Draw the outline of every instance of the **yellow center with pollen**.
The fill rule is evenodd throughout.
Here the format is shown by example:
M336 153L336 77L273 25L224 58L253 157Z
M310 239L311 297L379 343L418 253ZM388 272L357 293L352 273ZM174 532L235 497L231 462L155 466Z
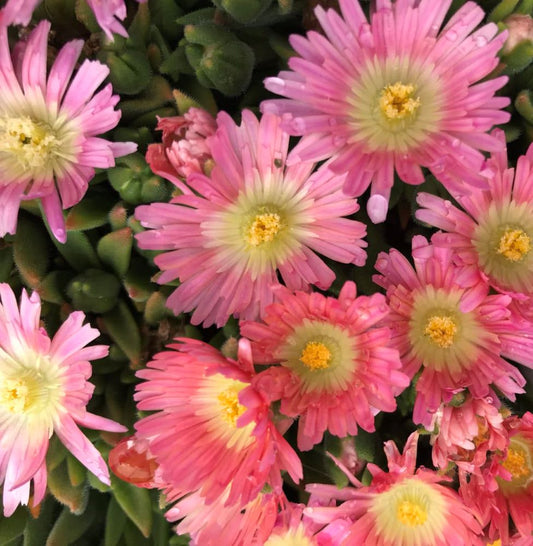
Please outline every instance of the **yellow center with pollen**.
M331 352L324 343L312 341L307 343L301 353L299 360L308 368L312 371L323 369L327 369L329 367L331 359Z
M397 120L402 120L412 116L418 109L421 103L419 97L413 98L415 87L411 84L406 85L400 82L393 84L389 84L382 89L379 99L379 106L386 119L390 121Z
M528 457L525 449L518 446L508 448L507 456L502 466L512 474L512 480L523 478L531 474L531 470L528 464Z
M25 381L18 379L15 380L11 379L6 379L3 383L0 393L0 405L4 407L8 412L19 414L24 413L30 403L29 388Z
M490 543L487 543L487 546L502 546L500 538L495 541Z
M246 239L249 244L256 247L273 240L281 228L281 219L278 213L260 213L262 214L257 214L249 226L246 235Z
M217 398L221 407L221 415L223 420L230 425L235 428L237 419L243 414L246 409L238 400L238 394L241 389L237 387L230 387L220 393Z
M398 521L403 524L410 527L416 527L424 524L428 517L426 508L419 503L408 500L403 500L398 503L396 514Z
M501 237L497 249L497 253L503 255L508 260L512 262L517 262L523 259L528 254L531 249L531 244L530 237L521 229L515 229L507 228Z
M453 344L455 336L457 332L457 327L456 323L452 317L447 315L439 316L441 315L436 315L429 318L423 333L429 337L432 342L441 348L448 348Z
M54 155L61 155L61 143L52 130L46 124L32 120L29 116L23 116L21 117L0 117L0 152L8 153L15 157L21 167L25 169L40 168L47 164Z

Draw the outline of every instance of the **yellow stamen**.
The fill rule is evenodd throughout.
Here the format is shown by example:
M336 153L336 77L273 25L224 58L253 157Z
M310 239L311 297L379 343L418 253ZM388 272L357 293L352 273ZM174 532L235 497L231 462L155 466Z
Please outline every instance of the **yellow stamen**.
M436 315L429 318L429 319L424 330L424 334L430 337L431 341L441 348L448 348L453 344L455 336L457 332L457 326L452 317L447 315L441 316Z
M275 238L281 227L281 217L276 213L264 213L260 214L257 214L247 230L246 237L249 244L256 247L266 242L270 242Z
M379 106L383 114L387 120L401 120L414 114L420 106L420 97L413 98L415 87L411 84L405 85L398 81L394 84L386 86L381 92L379 100Z
M485 546L502 546L500 538L495 541L490 543L486 543L488 544Z
M19 414L24 413L28 406L29 402L28 398L29 393L29 389L26 383L19 379L14 380L10 379L5 379L2 388L0 391L0 405L2 406L10 412Z
M426 508L419 503L408 500L403 500L397 504L397 511L396 515L399 522L410 527L416 527L424 524L428 517Z
M238 394L241 389L237 387L233 386L221 392L217 397L222 409L222 419L233 427L236 427L236 420L242 415L246 409L238 400Z
M322 369L326 369L329 367L331 358L331 352L322 342L308 342L302 351L299 360L308 368L312 371Z
M521 229L515 229L507 228L500 239L498 248L497 249L497 253L502 255L510 261L515 262L522 260L524 256L528 254L531 249L531 244L530 237Z
M514 447L509 447L506 459L501 465L512 474L512 480L522 478L531 474L531 469L528 463L528 459L526 451L523 447L515 445Z
M43 123L34 121L28 116L20 117L0 117L0 152L8 153L15 157L22 168L26 169L35 168L40 168L47 164L55 155L62 155L61 143L50 127Z

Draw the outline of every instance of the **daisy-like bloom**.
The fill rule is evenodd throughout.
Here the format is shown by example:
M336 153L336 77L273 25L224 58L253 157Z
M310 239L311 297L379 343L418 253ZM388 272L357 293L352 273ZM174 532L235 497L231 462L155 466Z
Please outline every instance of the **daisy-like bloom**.
M241 334L253 342L252 349L255 363L282 365L270 367L253 378L254 385L272 400L281 400L280 412L291 417L300 417L298 428L298 448L307 451L321 441L325 430L342 438L357 434L358 426L368 431L374 431L374 416L377 411L395 411L396 405L395 396L409 384L409 378L400 371L401 364L397 350L389 347L390 333L387 327L375 327L389 312L384 296L380 294L356 297L356 285L352 282L346 282L337 298L326 297L321 294L283 291L279 303L272 304L265 310L264 323L241 322Z
M524 322L522 330L517 331L509 306L511 298L505 295L487 295L489 286L481 282L469 288L462 288L458 281L462 269L453 264L453 250L429 244L424 237L416 236L413 240L414 269L402 254L394 249L377 257L376 269L382 274L373 276L374 282L386 289L391 312L384 322L391 328L393 346L398 348L403 365L403 371L411 378L421 370L416 385L417 392L413 416L414 422L428 426L431 422L431 415L437 411L442 403L449 403L455 394L467 388L474 398L496 397L491 388L495 387L507 398L515 400L515 393L523 392L524 378L517 369L502 357L533 367L533 326Z
M357 0L339 0L341 15L332 9L315 8L315 13L324 33L309 32L306 38L294 34L289 41L299 56L289 59L290 70L265 80L265 88L287 98L264 101L261 110L285 115L287 131L304 137L289 156L288 164L334 158L332 168L339 172L348 172L344 191L358 197L371 184L371 197L368 203L368 212L372 222L382 222L386 217L388 201L395 173L407 184L421 184L425 179L420 167L427 167L438 179L449 187L464 188L464 183L476 185L485 184L479 173L484 157L478 150L500 150L501 142L484 133L494 125L508 121L510 116L501 110L510 100L493 94L508 80L502 77L478 83L492 71L498 63L497 52L505 41L506 33L497 34L497 26L492 23L475 30L484 17L483 9L468 1L441 27L452 0L415 0L376 0L369 24Z
M267 114L258 121L252 112L244 110L240 127L223 111L217 117L218 132L207 141L215 163L209 177L193 172L186 181L195 193L176 197L171 203L158 203L137 207L136 216L148 230L136 235L141 248L170 251L156 257L155 262L163 272L157 281L163 283L179 279L181 284L167 300L167 304L176 314L195 310L191 320L193 324L225 324L230 315L254 321L273 300L274 287L279 286L278 272L290 290L305 290L312 284L326 290L335 278L334 272L316 255L315 251L339 262L363 265L366 259L365 224L342 217L358 211L358 202L342 193L343 177L336 176L324 165L312 174L313 164L285 165L289 136L282 130L278 116Z
M205 499L197 492L191 493L177 502L166 514L166 518L170 521L182 520L176 527L176 531L179 535L188 534L191 538L191 546L218 546L222 545L241 546L264 546L275 524L280 504L288 502L282 496L271 493L260 493L247 503L227 505L228 487L218 499L207 505ZM176 498L171 486L164 492L168 501L172 501Z
M0 26L6 26L14 24L27 26L31 19L34 9L41 0L7 0L6 4L0 11Z
M436 414L430 428L432 432L431 442L433 446L432 455L433 465L445 471L451 462L468 472L477 472L486 461L487 453L491 451L504 451L507 447L509 440L507 431L503 424L503 411L496 406L493 399L480 399L467 395L466 399L459 405L443 404Z
M158 118L157 129L163 131L162 143L149 144L146 154L146 160L154 173L163 177L170 181L184 193L190 193L189 189L182 181L194 172L201 173L209 170L209 165L212 160L210 149L206 139L215 133L216 127L216 121L207 111L192 107L182 116Z
M33 506L39 504L44 496L47 480L45 459L50 438L54 432L70 452L103 482L109 485L109 475L106 464L98 451L76 425L114 432L123 432L127 429L111 420L86 412L86 406L95 387L88 381L92 371L90 361L107 356L107 345L84 346L99 336L99 331L83 323L85 316L82 312L72 312L51 340L39 323L41 306L37 293L28 296L23 290L19 308L13 292L8 284L0 284L0 482L3 486L4 516L9 517L20 504L28 504L31 480L33 483Z
M521 418L513 416L506 419L505 424L510 438L507 450L493 452L482 469L482 473L468 476L465 472L460 471L460 493L467 504L479 512L484 525L489 525L488 535L491 540L500 540L503 546L515 543L510 539L511 529L516 528L518 536L531 539L533 532L533 414L528 412Z
M86 0L88 5L93 11L98 23L110 41L113 41L113 33L126 37L129 35L120 22L126 18L127 12L124 0ZM140 3L144 3L148 0L136 0Z
M481 528L470 509L466 507L456 492L438 483L447 479L433 471L422 468L415 470L418 435L414 432L409 438L401 456L393 442L385 442L385 451L388 461L389 473L370 463L366 466L373 476L370 486L363 486L352 476L348 475L354 487L339 489L335 486L312 484L306 488L317 498L331 498L343 501L338 507L330 507L306 509L305 513L320 524L341 518L353 520L342 545L419 546L482 545L479 535Z
M113 95L110 84L94 94L109 72L108 67L96 61L84 61L73 77L74 69L83 46L83 40L70 41L60 50L47 76L47 42L50 23L43 20L32 32L23 47L24 51L17 51L14 64L10 56L6 27L0 26L0 170L2 174L0 181L0 236L15 232L19 205L22 200L40 198L51 229L57 239L62 242L67 240L62 210L79 202L85 193L90 179L94 176L95 168L107 168L113 166L115 157L133 152L137 146L132 143L112 143L97 136L116 126L121 113L113 109L120 97Z
M267 483L276 491L281 491L281 470L285 468L296 482L302 477L302 469L298 457L274 426L267 401L249 385L254 372L248 340L240 340L238 361L225 358L220 352L209 345L198 341L182 339L182 343L170 344L168 349L156 355L147 368L136 373L143 381L137 388L136 398L139 410L156 412L136 423L138 438L147 440L150 452L157 462L161 479L171 487L175 498L197 491L207 504L214 502L228 487L226 503L243 505L252 500Z
M452 248L456 255L455 261L465 269L461 277L461 284L465 286L476 285L480 279L490 283L496 290L509 294L519 301L533 296L533 196L531 190L533 182L533 144L526 154L518 159L516 170L508 167L506 151L493 153L487 164L488 189L475 191L467 196L456 196L463 210L456 207L449 201L422 192L416 199L421 207L416 213L417 218L444 231L435 235L433 241L438 245ZM494 131L493 135L505 145L505 137L503 131Z

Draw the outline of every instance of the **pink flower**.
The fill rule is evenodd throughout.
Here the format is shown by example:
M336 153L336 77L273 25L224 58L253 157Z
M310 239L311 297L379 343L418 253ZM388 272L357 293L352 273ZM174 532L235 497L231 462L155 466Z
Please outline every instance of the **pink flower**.
M460 405L442 405L435 415L430 430L433 430L431 440L433 447L432 454L433 464L442 470L447 470L449 463L455 463L460 468L468 472L478 472L481 466L484 465L489 451L505 451L508 444L508 434L503 424L503 412L497 408L492 400L474 398L469 395Z
M507 450L492 452L481 472L468 476L466 472L460 471L460 492L466 504L479 512L483 526L488 524L488 535L491 540L500 540L503 546L516 543L510 539L510 530L513 524L519 536L532 538L533 531L533 415L528 411L522 418L514 417L507 418L505 423L510 439Z
M124 0L86 0L88 5L93 11L98 23L106 35L109 40L114 41L113 33L126 37L129 35L119 21L124 20L127 14L126 7ZM34 10L41 0L7 0L7 4L0 12L0 25L20 24L26 26L29 24ZM140 3L145 3L147 0L136 0Z
M190 193L189 189L183 182L191 173L204 173L212 159L211 152L206 139L216 132L216 121L207 111L192 107L182 116L159 118L157 128L163 131L162 143L150 144L147 149L146 160L154 173L163 177L175 184L184 193Z
M129 35L119 21L123 21L126 17L127 14L126 7L124 0L86 0L88 5L93 11L98 23L110 41L114 41L113 33L126 37ZM141 3L145 3L148 0L136 0Z
M533 196L530 188L533 183L533 144L526 154L518 159L516 170L508 167L506 151L494 153L487 162L486 174L489 189L475 191L466 196L454 195L464 211L452 205L450 201L421 192L416 199L421 207L416 213L417 219L444 230L433 237L435 244L453 249L455 256L454 261L464 269L459 279L463 286L472 286L483 280L499 291L508 294L519 300L526 300L533 295ZM494 131L493 135L505 145L505 137L502 131Z
M85 316L82 312L72 312L51 340L39 323L41 306L39 296L35 293L30 296L23 289L19 308L12 289L6 284L0 284L0 482L3 486L4 516L9 517L20 504L28 504L31 480L33 483L33 506L39 505L46 491L47 476L45 460L50 438L54 432L69 451L104 483L109 484L109 475L105 462L96 448L83 434L76 425L115 432L125 432L126 428L113 421L87 412L86 407L95 387L88 381L92 370L89 361L107 356L107 346L97 345L84 347L99 336L99 331L83 323Z
M370 463L366 465L372 475L371 485L365 487L352 476L348 476L355 486L339 489L335 486L312 484L306 488L316 498L331 498L343 501L338 507L328 507L307 509L303 512L319 524L344 518L353 521L341 545L419 546L482 545L479 535L481 529L472 512L465 506L456 492L438 483L448 479L433 471L422 468L415 470L418 433L412 433L401 456L392 440L384 443L388 463L389 473Z
M362 223L344 218L358 210L358 203L342 193L343 177L335 176L325 164L312 174L313 164L285 165L289 136L280 129L280 118L267 114L259 122L250 111L244 110L240 127L223 111L217 117L217 133L207 140L215 165L209 177L199 173L190 174L186 182L194 192L174 198L171 203L158 203L137 207L136 216L149 230L136 235L141 248L168 251L155 257L155 263L163 272L157 282L165 283L179 278L180 285L167 300L167 306L177 314L194 310L191 323L223 326L230 315L254 321L273 300L274 288L280 285L278 273L290 290L305 290L312 284L326 290L335 278L334 272L317 256L315 251L343 263L364 264L366 257L364 237L367 229Z
M7 0L6 5L0 11L0 26L8 26L14 24L27 26L31 19L34 10L36 6L42 0Z
M275 523L280 503L286 501L280 496L270 493L260 493L248 503L227 505L228 490L225 490L223 494L208 505L198 492L191 493L177 502L166 514L167 520L172 521L181 520L176 527L176 532L181 535L188 533L191 537L191 546L264 546L265 542L270 534ZM169 501L176 500L171 487L164 492Z
M497 52L505 41L506 32L497 35L498 27L492 23L475 30L484 15L483 10L472 2L464 3L442 28L451 0L396 0L377 0L369 24L357 0L339 0L341 15L332 9L315 8L315 14L325 33L309 32L306 38L294 34L289 41L299 56L289 59L290 70L265 80L265 88L287 98L263 101L262 111L283 114L290 134L304 136L288 158L288 165L333 158L332 169L340 173L348 172L344 188L349 195L359 196L372 184L368 212L372 222L384 221L395 172L407 184L420 184L425 180L421 167L427 167L445 185L465 192L464 184L484 185L484 179L478 174L484 158L479 150L500 150L501 142L486 133L493 125L508 122L510 114L501 110L510 100L493 94L507 82L506 76L481 82L498 64Z
M409 379L400 371L401 365L397 350L388 347L390 335L388 328L374 326L390 312L382 294L356 297L356 285L347 281L337 299L316 293L308 294L299 291L294 295L287 291L280 292L280 302L271 305L265 310L264 323L241 322L241 334L251 340L255 363L282 364L270 367L254 378L253 384L272 400L281 400L280 412L291 417L300 417L298 429L298 448L307 451L321 441L325 430L341 438L357 434L358 426L368 431L375 431L374 416L377 411L394 411L396 407L395 396L409 384Z
M452 263L452 250L431 245L421 235L413 238L414 269L403 255L394 249L387 254L380 252L375 268L382 274L372 277L376 283L386 289L391 312L384 322L392 331L392 345L399 350L404 372L411 378L420 370L421 372L416 384L416 398L413 415L414 422L430 425L431 415L437 411L442 403L449 403L455 393L468 389L474 398L495 396L494 387L511 400L515 400L515 393L523 392L524 379L518 370L503 358L533 367L533 326L530 324L517 331L509 306L511 297L503 295L488 295L488 286L481 282L470 288L461 288L459 281L460 269Z
M138 438L147 440L150 453L156 459L162 481L170 486L174 499L196 491L210 505L226 491L226 504L245 504L253 499L267 483L276 491L281 491L281 469L287 470L295 482L302 478L300 460L273 425L268 404L250 384L253 374L253 365L250 358L248 341L242 340L239 347L239 362L228 359L210 345L194 340L181 339L182 343L169 345L167 350L156 355L147 368L136 373L144 382L138 385L135 397L139 410L156 412L136 423Z
M61 243L66 241L66 233L62 210L79 202L85 193L90 179L94 176L95 168L113 167L115 157L133 152L137 146L132 143L112 143L97 136L116 126L121 113L113 109L119 98L113 95L110 84L94 94L109 72L108 68L96 61L84 61L73 78L73 71L83 46L82 40L69 42L61 49L46 79L47 53L47 41L50 23L43 21L32 32L22 53L16 55L17 61L14 66L9 54L6 28L0 26L0 137L0 236L10 233L15 233L19 206L22 200L40 198L44 211L53 234Z

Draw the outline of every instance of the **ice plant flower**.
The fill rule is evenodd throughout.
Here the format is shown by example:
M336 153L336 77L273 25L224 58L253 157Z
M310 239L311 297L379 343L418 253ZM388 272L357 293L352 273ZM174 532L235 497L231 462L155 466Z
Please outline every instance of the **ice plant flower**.
M298 432L298 448L307 451L321 441L325 430L342 438L357 434L358 426L368 431L375 431L374 416L377 411L395 411L396 405L395 396L409 384L409 378L400 371L401 364L397 350L389 347L390 332L388 328L375 326L390 312L382 294L357 297L355 283L346 282L337 298L326 297L318 293L289 292L285 289L279 297L280 301L267 307L262 323L241 321L241 334L252 341L252 350L256 364L277 364L258 374L252 383L272 400L281 400L280 412L291 417L299 417Z
M465 503L480 513L483 525L488 525L488 535L491 540L500 540L503 546L515 543L510 541L511 529L516 528L518 536L531 539L533 531L533 415L528 411L520 418L513 416L507 418L504 423L508 431L510 439L507 450L492 452L480 474L468 475L464 472L460 471L460 486L459 493L463 496Z
M85 346L99 336L99 331L83 323L85 317L82 312L72 312L51 340L39 323L41 306L39 297L35 292L30 296L23 290L19 306L9 285L1 283L0 288L0 482L3 486L4 516L9 517L20 504L28 504L31 484L33 480L33 505L39 504L44 497L47 480L45 459L51 435L55 433L68 450L104 483L109 484L108 469L100 453L79 429L78 425L95 429L124 433L127 429L111 420L86 412L86 406L95 387L88 381L92 371L89 360L105 357L109 349L103 345Z
M93 11L98 23L110 41L113 41L113 33L126 37L129 35L120 22L126 18L127 12L124 0L86 0L88 5ZM144 3L148 0L136 0L140 3Z
M160 479L171 487L175 498L197 491L207 504L214 502L227 489L226 504L245 504L253 499L267 483L275 490L281 492L281 469L287 470L296 482L302 475L300 460L277 430L271 418L268 403L249 385L253 374L253 365L250 359L249 341L240 340L238 362L227 358L208 344L194 340L181 339L181 343L170 344L168 349L156 355L147 368L136 373L144 381L138 385L135 397L139 410L156 412L136 423L138 438L147 440L149 450L159 466Z
M384 221L395 172L407 184L421 184L425 179L420 167L427 167L445 186L465 189L464 183L476 185L485 184L479 173L483 160L480 150L500 150L501 143L486 133L492 126L509 121L509 114L501 110L510 100L493 94L507 82L506 76L480 82L498 65L497 53L507 37L505 32L496 36L498 29L494 22L474 30L484 17L483 10L472 2L464 3L442 28L451 0L396 0L377 0L369 22L357 0L339 0L341 15L332 9L326 11L320 6L314 10L324 35L311 31L306 37L292 35L289 42L299 55L289 59L290 70L265 80L266 89L287 98L264 101L261 106L262 112L276 112L286 119L285 127L291 134L304 136L288 158L288 164L334 158L332 168L338 172L348 172L344 189L351 195L359 196L371 185L368 213L373 222Z
M460 404L443 404L435 415L431 427L432 459L435 466L442 470L446 470L451 462L470 473L479 472L480 468L485 464L488 452L499 450L503 452L507 447L509 439L507 431L503 424L505 410L497 407L497 402L492 397L482 398L477 398L467 395Z
M211 153L206 139L215 133L216 127L216 120L206 111L198 108L192 107L182 116L158 118L157 129L163 131L162 143L149 144L146 155L146 159L154 173L165 178L170 181L186 194L191 192L183 182L192 172L201 173L207 171L212 160Z
M134 151L137 145L131 143L113 143L97 136L116 126L121 114L114 108L120 98L113 95L110 84L95 93L110 71L107 67L96 61L84 61L73 77L74 69L83 46L83 40L71 41L61 48L46 78L47 54L47 41L50 23L43 20L31 33L21 52L17 52L15 63L11 60L6 28L0 25L0 168L2 175L0 182L0 237L15 232L19 205L22 200L40 198L45 213L52 232L59 241L66 242L66 233L62 210L78 203L86 192L89 180L93 177L95 168L106 168L114 165L114 158Z
M416 399L413 414L413 422L429 425L433 414L437 411L442 403L448 403L456 393L468 389L475 398L496 397L493 387L512 400L522 390L525 380L516 367L510 364L505 358L533 367L533 326L524 322L522 330L517 330L509 306L511 298L505 295L487 295L489 286L481 282L470 288L462 288L458 281L461 270L453 263L452 250L429 244L423 236L415 236L413 242L414 269L402 254L393 249L388 254L380 253L375 266L380 274L373 277L374 282L386 289L391 312L384 322L391 328L393 345L399 349L404 371L411 379L420 371L416 386Z
M338 507L330 507L306 509L308 516L318 522L325 523L342 517L353 521L341 545L419 546L482 545L479 535L481 528L471 511L465 506L456 492L439 483L448 479L433 471L422 468L415 469L418 435L414 432L408 439L402 456L392 441L385 442L385 452L387 457L389 473L370 463L366 466L372 475L372 483L365 487L352 476L348 476L355 487L339 489L335 486L312 484L306 488L317 498L331 498L343 501Z
M191 538L191 546L219 546L223 545L240 546L263 546L275 524L279 507L282 502L286 502L283 497L272 493L258 493L256 497L244 504L232 504L228 506L226 502L229 494L228 487L220 497L208 504L197 491L180 499L166 514L166 518L170 521L181 520L176 527L176 532L180 535L188 534ZM170 501L176 500L171 486L165 492L166 499Z
M14 24L27 26L31 19L34 10L36 6L42 0L7 0L6 4L0 11L0 26L6 26Z
M533 144L524 155L520 156L515 169L508 167L506 151L493 153L485 168L489 187L484 191L478 190L467 196L455 196L463 210L436 196L424 193L418 195L417 200L421 208L415 213L418 219L444 231L433 236L436 244L454 249L456 263L465 269L461 277L461 284L465 286L475 285L481 280L488 282L498 291L509 294L518 300L524 300L533 296L533 196L531 190L533 182ZM495 131L493 135L505 145L505 137L502 131Z
M316 251L338 262L363 265L366 259L365 243L366 225L343 217L358 211L358 202L342 193L343 177L335 176L325 164L312 174L313 164L285 165L289 136L282 130L278 116L267 114L258 121L252 112L244 110L240 127L223 111L217 117L218 132L207 140L215 163L209 177L200 173L190 174L186 182L195 193L176 197L169 203L158 203L137 207L136 216L148 230L137 235L140 248L166 251L155 258L155 263L163 272L157 281L163 283L179 279L181 284L167 300L167 306L176 314L194 310L191 323L223 326L231 314L242 319L255 320L273 300L274 287L279 286L278 272L289 289L301 290L313 285L326 290L335 278L334 272L317 256Z

